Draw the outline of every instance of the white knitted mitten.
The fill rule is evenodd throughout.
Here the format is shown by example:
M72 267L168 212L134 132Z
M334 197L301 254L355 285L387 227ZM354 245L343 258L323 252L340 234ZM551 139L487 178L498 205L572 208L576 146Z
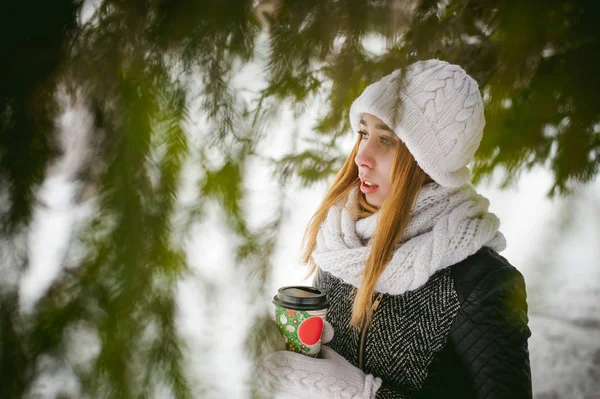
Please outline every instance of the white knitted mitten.
M334 334L334 330L332 326L328 321L324 320L324 326L321 338L321 342L322 344L326 344L330 342L333 338Z
M370 374L366 374L361 370L350 363L343 357L327 346L323 346L321 350L322 359L314 358L288 351L280 351L272 353L262 359L261 373L264 380L273 391L287 394L297 398L310 398L315 399L338 398L372 399L381 385L381 379Z

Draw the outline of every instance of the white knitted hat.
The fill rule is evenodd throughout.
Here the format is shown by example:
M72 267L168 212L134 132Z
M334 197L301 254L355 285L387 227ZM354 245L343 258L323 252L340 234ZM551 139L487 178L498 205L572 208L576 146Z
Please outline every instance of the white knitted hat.
M412 63L405 68L403 87L401 71L397 70L367 87L353 103L350 109L350 122L353 129L358 131L362 113L372 114L386 123L405 144L421 168L435 181L443 187L458 187L468 182L470 178L470 172L467 166L471 161L480 143L485 123L483 102L476 82L461 67L436 59ZM399 95L403 101L400 107Z

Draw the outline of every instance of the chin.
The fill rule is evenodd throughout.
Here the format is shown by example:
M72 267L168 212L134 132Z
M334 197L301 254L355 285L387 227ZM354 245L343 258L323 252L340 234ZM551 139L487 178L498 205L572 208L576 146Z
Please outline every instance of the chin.
M371 196L365 196L367 203L375 207L380 208L382 204L382 201L379 201L378 199L370 197Z

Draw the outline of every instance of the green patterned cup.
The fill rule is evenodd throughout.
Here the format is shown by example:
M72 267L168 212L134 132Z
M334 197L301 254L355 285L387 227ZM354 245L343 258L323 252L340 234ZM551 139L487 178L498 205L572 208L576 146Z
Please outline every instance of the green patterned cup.
M321 337L325 319L329 305L325 293L313 287L301 286L286 286L279 289L273 300L275 308L276 323L285 340L287 350L313 357L319 354L321 347Z

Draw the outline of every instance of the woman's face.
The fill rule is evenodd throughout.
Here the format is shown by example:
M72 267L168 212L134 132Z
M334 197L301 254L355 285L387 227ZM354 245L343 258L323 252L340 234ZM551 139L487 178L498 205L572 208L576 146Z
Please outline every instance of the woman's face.
M397 145L399 145L399 139L389 127L385 123L375 116L366 113L362 115L359 127L359 134L362 135L355 161L359 171L359 177L361 181L360 189L365 195L367 202L376 207L381 207L381 206L391 190L391 172Z

